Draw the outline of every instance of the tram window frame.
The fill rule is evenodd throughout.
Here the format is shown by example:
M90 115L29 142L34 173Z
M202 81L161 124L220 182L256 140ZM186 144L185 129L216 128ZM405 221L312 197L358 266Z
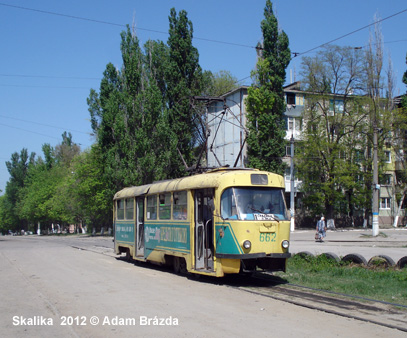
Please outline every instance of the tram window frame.
M172 216L174 220L186 220L188 215L188 198L187 191L181 191L177 192L173 192L173 209Z
M146 216L147 220L156 220L157 218L157 195L149 195L151 196L147 196L147 205Z
M243 221L248 221L261 220L263 218L255 215L266 215L270 214L270 220L275 220L282 221L289 220L289 217L284 197L284 188L253 186L238 187L238 186L226 188L222 193L221 198L221 217L224 219ZM260 205L256 204L256 200Z
M127 198L125 201L125 219L128 220L133 220L134 218L134 198Z
M159 195L159 219L162 220L167 220L171 219L171 193L162 193L160 194Z
M119 220L124 220L125 214L125 201L124 199L120 199L116 201L116 219Z

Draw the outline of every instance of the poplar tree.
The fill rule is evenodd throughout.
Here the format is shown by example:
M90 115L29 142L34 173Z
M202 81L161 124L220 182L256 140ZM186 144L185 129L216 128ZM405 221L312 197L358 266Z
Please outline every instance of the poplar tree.
M169 58L166 71L167 94L169 113L169 123L171 129L177 137L177 148L188 165L192 165L193 159L193 149L195 145L196 135L196 128L195 119L197 118L190 104L190 97L201 94L202 90L202 70L199 64L199 54L197 49L192 45L193 33L193 26L191 21L187 17L187 12L183 10L177 14L173 7L170 12L169 21L169 37L168 41L169 51ZM172 175L176 176L182 174L175 165ZM179 159L178 163L183 163Z
M285 153L285 132L283 114L285 110L284 90L283 89L286 74L286 70L291 58L290 53L288 36L284 32L279 30L277 19L273 13L271 0L267 0L264 12L264 19L261 23L261 28L263 35L263 43L258 46L258 60L256 70L252 72L253 84L248 90L248 96L246 101L248 134L247 138L248 150L248 160L251 167L283 174L284 166L282 159Z
M407 110L407 93L402 97L401 102L401 106L406 112ZM406 86L407 84L407 70L406 70L403 75L402 81ZM406 57L406 65L407 63L407 55Z

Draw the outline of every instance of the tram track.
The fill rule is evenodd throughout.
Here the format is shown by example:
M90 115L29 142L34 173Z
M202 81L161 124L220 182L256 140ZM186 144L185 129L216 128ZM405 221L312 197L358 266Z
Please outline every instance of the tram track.
M251 277L252 282L229 286L233 287L242 291L271 298L299 306L332 314L364 322L372 323L378 325L407 332L407 306L385 302L378 301L350 295L342 294L290 284L280 284L275 282L266 274L262 274Z
M314 310L322 311L328 313L339 316L402 331L407 333L407 306L399 304L378 301L361 297L343 294L286 283L282 283L273 276L266 273L259 273L251 277L233 276L226 277L220 283L220 280L211 278L205 279L206 282L217 284L221 284L241 291L274 299ZM98 254L115 257L112 249L99 244L88 246L71 244L70 246L75 249L91 251Z

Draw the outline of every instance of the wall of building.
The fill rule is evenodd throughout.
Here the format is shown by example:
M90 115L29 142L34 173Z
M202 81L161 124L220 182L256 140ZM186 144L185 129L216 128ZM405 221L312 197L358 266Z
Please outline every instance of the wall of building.
M245 136L246 114L244 101L247 96L247 87L242 87L226 95L225 96L225 108L221 102L216 102L208 107L207 123L210 130L210 134L208 140L208 156L207 161L208 167L230 166L232 168L236 162L236 167L246 167L246 155ZM244 144L243 152L240 150Z

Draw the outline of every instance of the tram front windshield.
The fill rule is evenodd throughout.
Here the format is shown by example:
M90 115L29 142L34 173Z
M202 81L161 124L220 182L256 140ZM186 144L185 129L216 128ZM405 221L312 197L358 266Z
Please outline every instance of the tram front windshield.
M284 193L283 189L277 188L273 188L233 187L234 188L229 188L224 191L221 198L221 215L223 219L238 220L266 220L275 221L288 220L287 209L285 204Z

